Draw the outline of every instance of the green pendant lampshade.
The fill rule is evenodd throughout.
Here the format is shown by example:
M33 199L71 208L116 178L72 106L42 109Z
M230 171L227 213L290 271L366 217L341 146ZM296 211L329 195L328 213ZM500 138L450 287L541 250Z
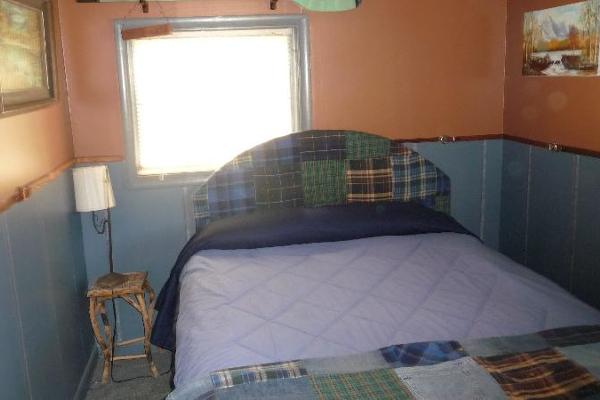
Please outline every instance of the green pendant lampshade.
M316 11L324 11L329 12L340 11L344 11L356 8L360 2L360 0L297 0L293 0L297 3L303 7L309 10Z

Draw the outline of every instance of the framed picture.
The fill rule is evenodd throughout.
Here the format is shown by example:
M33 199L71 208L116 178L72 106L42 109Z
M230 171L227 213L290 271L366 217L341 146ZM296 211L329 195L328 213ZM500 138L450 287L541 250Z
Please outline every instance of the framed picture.
M600 0L588 0L562 6L528 12L524 16L523 43L523 75L556 76L600 76L599 69L600 29Z
M0 116L28 110L44 105L54 100L55 96L55 74L53 32L52 27L51 4L46 0L0 0Z

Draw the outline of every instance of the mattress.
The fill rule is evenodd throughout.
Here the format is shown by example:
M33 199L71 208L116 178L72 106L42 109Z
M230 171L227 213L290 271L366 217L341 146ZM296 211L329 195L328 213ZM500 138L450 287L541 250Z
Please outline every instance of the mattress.
M473 236L454 233L431 233L405 236L384 236L343 241L236 250L205 250L193 256L184 267L180 280L175 383L177 387L184 386L217 369L303 358L338 356L368 351L397 343L513 335L572 325L600 324L600 313L575 298L555 284L483 245Z

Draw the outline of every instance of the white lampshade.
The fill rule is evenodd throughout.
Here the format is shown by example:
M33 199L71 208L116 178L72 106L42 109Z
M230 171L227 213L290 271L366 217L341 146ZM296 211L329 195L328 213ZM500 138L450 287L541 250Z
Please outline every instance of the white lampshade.
M75 192L76 208L78 212L86 212L104 210L115 206L115 201L113 192L107 167L104 165L98 166L79 167L73 169L74 186Z

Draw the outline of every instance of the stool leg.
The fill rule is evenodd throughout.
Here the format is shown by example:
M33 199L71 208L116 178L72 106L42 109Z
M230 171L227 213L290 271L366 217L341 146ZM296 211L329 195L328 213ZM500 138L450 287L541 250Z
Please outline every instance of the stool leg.
M145 289L148 293L148 306L147 306L149 318L151 322L152 324L153 322L154 308L156 298L155 297L155 293L151 286L147 285Z
M136 298L140 306L144 328L144 352L145 352L150 371L153 377L158 377L159 375L158 371L154 363L152 358L150 341L151 327L152 326L151 322L146 305L145 298L144 294L137 294Z
M102 334L97 320L98 316L97 314L99 310L104 309L98 303L97 298L93 297L90 297L89 304L89 315L92 327L96 340L100 347L103 355L104 361L102 379L102 383L108 383L110 374L110 369L111 347L108 346ZM103 323L106 316L104 312ZM105 330L106 333L106 327Z
M106 309L104 300L99 303L99 308L102 321L103 322L105 335L107 339L106 348L104 352L103 383L107 383L110 381L111 369L111 361L113 356L112 352L113 348L113 333L110 321L107 315Z

